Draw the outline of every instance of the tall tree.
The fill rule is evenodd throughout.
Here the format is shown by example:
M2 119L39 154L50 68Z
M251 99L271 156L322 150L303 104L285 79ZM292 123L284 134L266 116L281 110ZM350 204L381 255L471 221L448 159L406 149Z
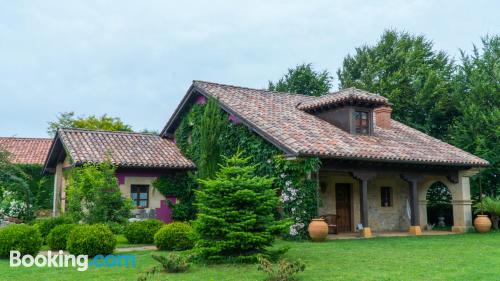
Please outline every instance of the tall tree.
M483 38L481 50L475 45L470 55L462 51L461 64L455 79L455 90L457 94L457 103L460 114L450 127L449 140L457 146L489 161L490 165L481 172L483 190L493 196L500 195L500 77L500 36L496 36ZM474 194L478 195L478 181L477 177L473 180L472 189Z
M205 106L204 113L198 128L200 136L200 156L198 168L199 178L206 179L214 175L218 169L218 165L221 160L221 145L220 136L227 122L224 118L223 114L219 107L218 103L215 99L210 98Z
M386 96L393 104L393 118L406 124L436 137L441 138L445 135L449 125L457 112L453 102L452 76L454 67L452 63L444 52L437 52L433 50L433 44L423 36L414 36L404 32L386 31L374 46L363 46L356 49L356 53L345 58L342 66L337 73L341 88L356 87Z
M63 112L58 115L57 120L53 122L49 122L49 126L47 130L48 134L54 136L58 128L66 127L67 128L72 128L95 129L113 131L132 131L131 126L126 124L122 122L120 118L116 117L112 117L105 114L101 116L89 115L91 116L82 116L76 117L74 112Z
M269 80L268 89L274 91L294 93L312 96L320 96L328 93L332 85L332 78L327 70L324 70L320 72L315 71L310 63L308 64L304 64L298 65L294 68L290 68L284 76L275 83Z

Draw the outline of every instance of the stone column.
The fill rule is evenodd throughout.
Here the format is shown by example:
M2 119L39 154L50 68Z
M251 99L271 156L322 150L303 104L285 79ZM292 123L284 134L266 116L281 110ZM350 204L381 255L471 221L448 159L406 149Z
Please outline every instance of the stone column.
M472 169L471 170L461 171L459 173L458 182L453 184L453 182L450 187L452 194L453 216L454 224L452 228L452 232L462 233L467 231L472 228L472 213L471 208L472 202L470 196L470 186L469 177L476 174L479 171Z

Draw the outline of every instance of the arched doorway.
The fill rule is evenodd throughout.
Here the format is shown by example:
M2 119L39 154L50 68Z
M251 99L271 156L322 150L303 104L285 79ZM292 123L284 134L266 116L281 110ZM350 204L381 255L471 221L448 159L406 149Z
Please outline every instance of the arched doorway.
M429 226L433 225L433 230L450 230L453 225L453 214L452 195L450 191L446 185L439 181L432 184L428 189L426 194L427 206L427 222Z

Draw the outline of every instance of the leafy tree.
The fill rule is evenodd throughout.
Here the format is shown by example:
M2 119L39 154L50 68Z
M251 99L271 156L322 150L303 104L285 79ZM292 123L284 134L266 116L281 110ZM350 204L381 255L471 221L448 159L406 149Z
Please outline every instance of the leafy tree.
M274 91L294 93L312 96L320 96L328 93L332 85L332 78L327 70L323 70L322 72L317 72L312 68L312 64L304 64L298 65L294 68L290 68L283 78L279 79L276 83L269 81L268 88L269 90Z
M449 139L453 144L490 162L490 166L482 170L481 175L484 192L494 197L500 195L500 94L500 36L484 37L481 50L475 45L471 56L462 51L461 65L455 78L455 90L458 94L455 102L458 106L459 114L452 124L449 133ZM472 191L476 198L479 192L477 176L472 180Z
M67 190L67 213L76 221L82 220L88 223L122 222L129 218L132 207L131 199L127 199L122 196L115 174L115 168L108 161L101 164L86 164L81 167L74 168L69 172Z
M221 150L220 137L221 134L224 129L227 122L216 100L211 98L205 106L204 113L199 126L200 141L199 145L200 152L200 156L198 168L198 176L203 179L208 178L214 175L218 168L220 161Z
M33 211L32 204L33 198L28 181L29 177L25 172L16 165L11 163L9 160L9 153L0 149L0 217L5 216L12 216L24 221L28 221L33 219Z
M189 221L195 219L196 211L194 204L195 196L194 192L198 186L193 173L189 172L179 172L169 175L160 177L153 182L153 186L165 196L174 196L177 200L176 204L172 204L172 202L168 201L169 206L172 210L172 218L176 221Z
M414 36L404 32L386 31L376 45L356 48L356 52L353 56L349 55L344 59L342 67L337 72L340 83L340 88L356 87L386 96L393 105L393 118L403 123L436 137L441 138L446 134L449 125L456 114L457 110L453 102L453 90L452 83L453 65L444 52L437 52L433 50L433 44L423 36Z
M112 117L105 114L101 116L97 116L93 115L87 117L83 116L75 117L75 112L64 112L60 113L55 122L49 122L49 126L47 130L48 134L54 136L58 128L66 127L67 128L72 128L95 129L113 131L132 131L131 126L123 123L120 118L116 117Z
M250 158L242 158L242 152L240 151L229 158L224 156L224 163L213 179L199 180L202 189L196 191L196 201L199 212L194 224L196 230L199 236L197 247L203 256L209 260L221 260L234 259L240 261L255 261L257 254L265 252L265 247L269 246L274 240L274 233L280 226L273 216L273 211L278 207L278 198L275 191L272 187L274 178L255 176L256 165L248 165Z

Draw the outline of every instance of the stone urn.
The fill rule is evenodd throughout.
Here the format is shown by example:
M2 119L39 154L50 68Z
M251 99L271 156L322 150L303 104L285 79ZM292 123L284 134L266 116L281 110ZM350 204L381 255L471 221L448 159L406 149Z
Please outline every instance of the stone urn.
M308 229L309 235L312 241L317 242L321 242L325 240L328 234L328 226L324 219L322 218L315 218L317 219L312 219L311 223L309 224Z
M486 215L477 215L477 216L474 221L474 225L477 231L481 233L484 233L490 231L492 224L492 223L488 216Z

